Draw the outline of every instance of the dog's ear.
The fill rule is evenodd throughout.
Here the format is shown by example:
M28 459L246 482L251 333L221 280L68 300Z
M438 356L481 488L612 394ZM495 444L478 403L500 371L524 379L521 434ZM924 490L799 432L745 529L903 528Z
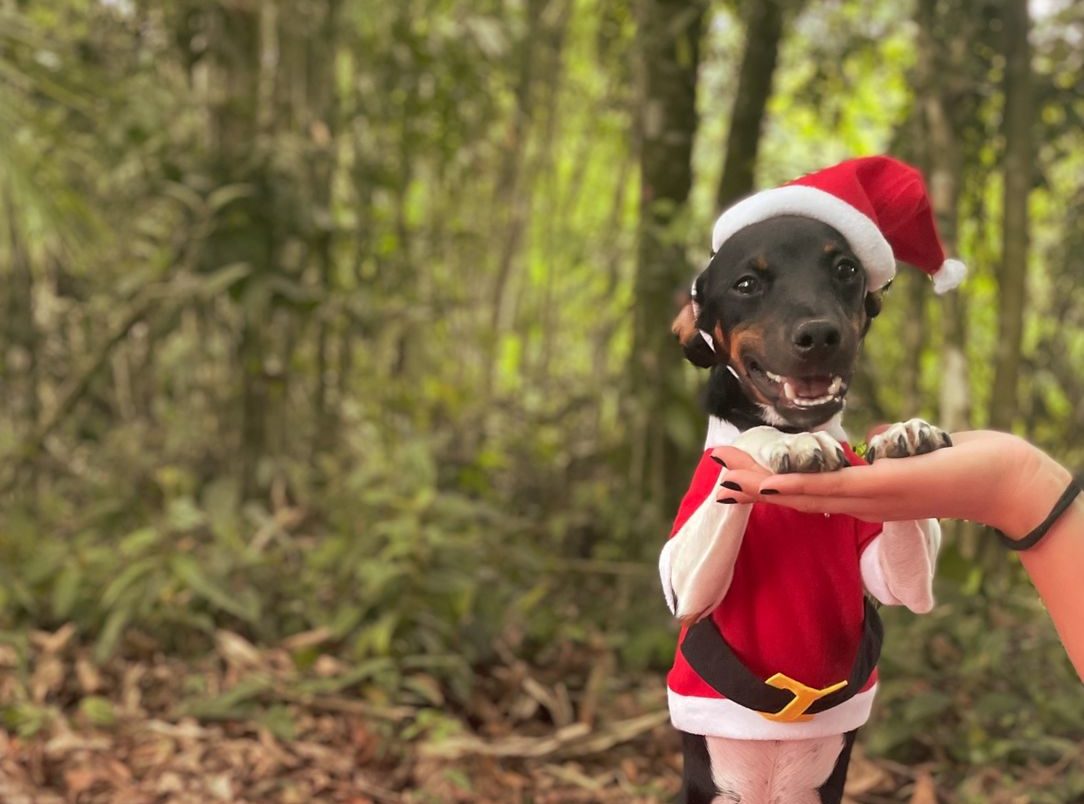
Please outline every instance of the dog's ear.
M670 329L681 345L685 356L693 365L702 368L709 368L718 362L718 357L704 338L696 325L696 317L691 300L681 308Z
M878 316L882 310L883 300L883 290L868 292L865 297L864 305L867 318L872 319Z
M867 333L872 323L872 320L878 316L882 310L883 298L883 289L876 291L866 293L864 301L865 321L862 330L863 337Z
M719 362L718 356L705 339L697 326L696 315L691 296L686 291L683 296L677 299L680 309L671 326L672 332L681 345L685 356L693 365L702 368L709 368Z

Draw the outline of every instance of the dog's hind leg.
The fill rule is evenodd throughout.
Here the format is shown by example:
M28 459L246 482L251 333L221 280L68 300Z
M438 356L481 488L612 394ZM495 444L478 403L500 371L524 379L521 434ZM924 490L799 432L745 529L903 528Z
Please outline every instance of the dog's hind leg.
M821 800L821 804L838 804L842 801L847 773L853 747L858 730L852 730L844 735L844 745L837 758L835 766L827 781L818 790Z
M711 760L704 736L681 732L683 751L683 773L682 788L675 804L713 804L718 794L712 775Z

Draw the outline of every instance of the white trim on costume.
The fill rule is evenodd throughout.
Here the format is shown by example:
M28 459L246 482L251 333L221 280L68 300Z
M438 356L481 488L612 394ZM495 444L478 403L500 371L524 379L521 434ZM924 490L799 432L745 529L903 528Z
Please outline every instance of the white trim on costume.
M732 700L681 695L668 688L668 701L672 724L678 729L693 734L736 739L765 740L790 740L825 737L842 734L862 726L869 718L878 685L874 684L871 688L826 711L810 715L811 720L792 722L780 722L769 720L757 711L744 707Z
M660 553L659 567L660 579L663 590L664 597L671 614L676 615L677 611L675 594L673 589L671 569L672 563L672 552L676 543L676 538L669 538Z

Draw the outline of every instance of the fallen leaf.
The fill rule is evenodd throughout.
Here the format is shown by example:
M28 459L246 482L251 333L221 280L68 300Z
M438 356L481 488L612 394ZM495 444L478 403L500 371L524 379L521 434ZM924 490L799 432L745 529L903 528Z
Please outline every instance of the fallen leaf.
M916 780L914 790L910 800L910 804L938 804L936 792L936 786L932 777L928 771L922 771Z

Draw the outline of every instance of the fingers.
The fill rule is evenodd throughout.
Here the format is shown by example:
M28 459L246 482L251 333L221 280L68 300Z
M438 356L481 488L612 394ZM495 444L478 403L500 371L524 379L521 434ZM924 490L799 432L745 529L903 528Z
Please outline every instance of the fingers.
M765 478L771 476L764 470L752 470L728 469L723 478L724 482L730 482L739 486L743 492L751 495L755 495L759 492L762 482Z
M858 498L828 497L795 494L789 495L756 496L755 501L781 506L808 513L847 514L861 518L865 515L870 515L869 505L868 501Z
M744 451L734 447L721 447L712 451L712 457L726 467L721 476L721 484L717 491L716 500L722 504L748 504L756 501L755 492L764 478L768 476L769 472Z
M737 447L726 446L712 450L711 456L720 462L729 470L758 470L766 477L769 473L747 453Z
M839 472L812 474L788 474L770 475L763 478L756 490L761 496L774 494L791 496L800 495L833 496L861 496L869 485L863 476L873 471L875 467L851 467ZM873 488L879 488L883 485L877 482Z

